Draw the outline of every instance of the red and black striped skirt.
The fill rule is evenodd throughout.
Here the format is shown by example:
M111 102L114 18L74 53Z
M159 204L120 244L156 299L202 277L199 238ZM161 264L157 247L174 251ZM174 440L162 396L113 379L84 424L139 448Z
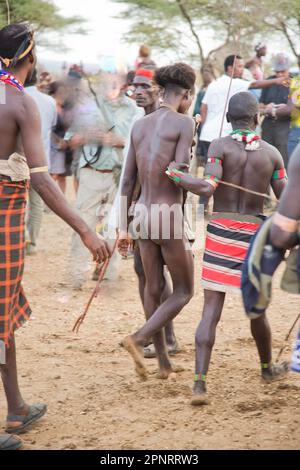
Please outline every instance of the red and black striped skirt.
M202 280L202 284L205 289L224 292L240 291L241 283L242 266L246 256L250 242L263 221L263 216L261 217L236 213L214 213L207 227L207 234L203 261Z

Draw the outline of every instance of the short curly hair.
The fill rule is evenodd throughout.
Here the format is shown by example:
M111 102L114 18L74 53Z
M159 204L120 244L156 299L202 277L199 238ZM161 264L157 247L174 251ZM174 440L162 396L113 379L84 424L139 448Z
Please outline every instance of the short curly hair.
M175 63L175 64L167 66L162 67L156 70L155 74L154 79L157 85L165 89L173 89L178 90L179 88L183 89L190 90L194 87L196 79L196 75L194 69L190 66L184 63Z

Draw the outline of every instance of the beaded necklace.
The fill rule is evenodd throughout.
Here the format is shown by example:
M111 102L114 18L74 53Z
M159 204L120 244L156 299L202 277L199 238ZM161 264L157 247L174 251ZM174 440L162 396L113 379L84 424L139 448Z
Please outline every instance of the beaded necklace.
M252 151L256 150L260 148L259 142L261 139L259 135L258 135L253 131L251 131L243 129L238 129L230 133L230 136L235 140L246 143L245 150L249 150Z
M22 83L13 75L3 70L0 70L0 82L7 84L12 86L20 91L24 91L24 87Z

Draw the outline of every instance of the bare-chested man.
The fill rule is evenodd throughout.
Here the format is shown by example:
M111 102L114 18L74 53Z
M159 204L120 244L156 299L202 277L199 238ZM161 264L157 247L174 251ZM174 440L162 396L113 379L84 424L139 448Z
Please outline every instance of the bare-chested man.
M138 69L135 74L132 84L134 91L134 98L138 107L143 108L146 116L156 111L159 107L159 89L154 82L154 70L144 69ZM139 292L142 304L144 305L144 296L146 280L139 247L137 242L134 246L134 268L138 278L139 288ZM175 337L172 321L165 326L165 333L166 343L169 355L174 355L181 351ZM164 282L161 287L161 298L162 302L171 295L171 287L168 277L165 275L163 279ZM152 342L144 346L144 357L149 358L153 358L157 356ZM125 256L127 255L128 245L127 240L123 239L123 243L120 242L118 247L121 254ZM138 197L140 189L140 185L137 183L135 199ZM116 205L120 204L118 194L116 200ZM125 156L124 168L125 170L126 158Z
M134 358L137 374L146 379L147 373L143 360L142 347L149 338L153 338L159 364L159 377L167 378L173 371L166 348L162 328L177 315L193 296L193 260L191 252L186 249L187 240L183 230L183 216L184 190L175 187L165 174L166 169L173 159L178 163L189 163L194 131L194 121L184 114L191 104L191 92L195 82L195 74L192 68L181 63L156 70L155 81L164 91L164 102L158 110L144 117L135 124L131 136L131 144L127 159L122 187L123 202L121 206L122 212L125 216L121 223L122 237L126 240L128 228L128 210L131 204L136 181L138 175L141 186L141 192L136 207L136 213L141 210L144 214L140 219L140 224L143 228L143 234L138 240L146 281L144 297L144 306L148 320L143 327L134 334L125 338L122 344ZM168 267L173 283L173 293L161 304L161 287L163 283L163 269L165 263ZM167 219L160 214L156 220L157 209L175 211L174 219L167 214ZM165 236L163 229L163 224L167 222L170 233Z
M35 422L45 413L47 408L45 404L27 405L23 398L18 385L14 331L30 318L31 311L21 285L24 263L24 221L29 175L33 187L51 209L71 226L81 237L83 242L93 255L95 261L100 262L108 257L109 253L105 243L86 225L68 205L61 192L48 174L41 136L41 126L38 109L31 97L24 92L23 84L33 73L36 62L34 38L32 33L23 24L13 24L0 30L0 60L4 68L0 70L0 234L0 365L3 384L8 406L6 429L7 434L0 435L0 450L15 449L21 446L20 438L10 434L18 434L25 431L27 427Z
M209 403L206 390L206 377L215 340L216 328L221 316L225 298L225 292L240 291L242 262L245 258L250 241L262 222L263 198L218 183L222 180L265 194L271 184L277 198L279 198L286 182L283 160L276 148L261 140L254 132L258 121L258 107L255 98L247 91L235 95L230 99L227 117L233 128L233 133L226 137L214 140L209 149L204 179L199 179L176 171L179 167L175 164L170 167L172 177L179 180L176 184L188 191L209 197L214 196L214 212L207 229L207 236L203 264L202 280L204 288L204 306L202 319L196 333L196 371L193 397L191 402L194 406ZM262 377L268 382L285 375L287 371L287 364L273 365L271 353L271 332L267 317L263 315L257 319L251 321L251 330L257 346L262 366Z

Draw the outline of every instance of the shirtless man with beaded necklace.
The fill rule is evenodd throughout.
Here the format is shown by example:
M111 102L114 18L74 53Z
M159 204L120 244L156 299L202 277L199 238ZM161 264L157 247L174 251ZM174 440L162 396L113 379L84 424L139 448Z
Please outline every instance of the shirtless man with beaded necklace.
M0 434L0 450L13 450L22 446L22 441L15 435L25 431L46 413L48 407L44 404L27 405L22 396L18 384L14 331L29 319L32 312L22 288L25 249L24 223L28 183L29 178L33 187L52 210L66 222L80 235L83 242L93 255L94 261L100 262L108 258L110 254L106 245L68 205L63 195L51 178L47 170L41 137L41 124L38 110L32 98L24 92L23 84L32 74L36 65L35 45L33 35L24 24L12 24L0 30L0 60L3 68L0 68L0 241L0 369L8 406L8 412L6 424L6 434Z
M210 146L203 180L181 172L186 167L172 164L169 169L169 177L180 187L195 194L210 197L214 194L214 205L212 219L208 225L203 264L202 281L204 289L204 305L202 319L196 332L196 369L194 389L191 405L200 405L209 403L206 388L206 377L215 340L216 328L221 316L226 292L240 291L242 264L247 252L247 247L263 220L263 197L247 193L234 188L219 184L220 180L265 194L271 184L276 197L279 198L286 184L286 176L282 157L276 148L261 140L254 131L258 122L258 107L255 98L248 92L243 92L235 94L230 100L227 119L232 124L233 132L228 136L214 140ZM257 319L251 321L251 331L256 343L261 363L261 372L263 380L272 381L284 377L288 369L288 364L272 365L271 342L271 330L266 316L263 315Z

